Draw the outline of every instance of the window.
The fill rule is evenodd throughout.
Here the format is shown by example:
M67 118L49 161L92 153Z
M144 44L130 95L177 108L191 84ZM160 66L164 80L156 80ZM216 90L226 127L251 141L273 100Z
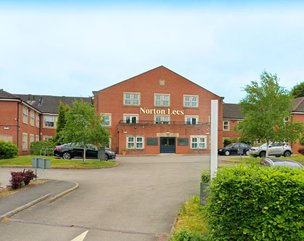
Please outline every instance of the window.
M28 150L28 134L26 133L22 133L22 150Z
M198 99L199 99L197 95L184 95L184 107L198 107Z
M136 114L124 114L123 119L124 123L138 123L138 115Z
M230 122L228 121L224 121L223 123L223 127L224 131L229 131L230 129L230 124L229 126Z
M155 116L154 119L155 124L169 124L170 120L170 117L168 116Z
M143 141L145 139L141 136L128 136L127 139L127 149L144 149L144 145Z
M157 106L170 106L170 95L168 94L154 94L154 105Z
M191 136L191 149L206 149L206 136Z
M23 123L28 124L28 108L25 106L23 106Z
M124 93L124 105L133 105L137 106L140 105L140 94L138 93Z
M31 110L30 113L30 125L33 126L34 126L35 122L35 115L34 111Z
M105 126L111 126L111 114L102 113L101 116L102 120L102 124L100 125Z
M30 141L29 139L30 143L31 143L35 141L35 137L34 134L30 134L30 139L29 137Z
M192 125L194 125L198 124L198 116L185 116L185 124Z
M56 126L56 117L54 116L44 116L44 127L53 128L57 127Z
M38 127L39 129L40 125L40 120L39 115L37 112L36 119L36 127Z
M44 135L43 138L44 142L45 140L49 140L53 138L52 136L48 136Z
M39 141L39 135L36 135L36 141Z

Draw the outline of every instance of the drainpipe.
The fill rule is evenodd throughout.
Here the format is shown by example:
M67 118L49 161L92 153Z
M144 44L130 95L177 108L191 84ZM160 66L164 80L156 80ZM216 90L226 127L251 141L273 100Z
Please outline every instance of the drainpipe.
M20 125L20 120L19 116L20 108L18 100L17 103L17 148L19 152L19 141L20 137L19 139L20 129L19 131Z

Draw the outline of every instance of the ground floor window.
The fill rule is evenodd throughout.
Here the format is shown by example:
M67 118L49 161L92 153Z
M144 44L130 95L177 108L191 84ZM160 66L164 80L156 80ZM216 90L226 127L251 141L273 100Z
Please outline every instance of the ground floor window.
M141 136L128 136L127 139L127 149L144 149L144 140L143 142L144 138Z
M23 133L22 136L22 150L28 150L28 134L27 133Z
M191 149L206 149L206 138L207 140L206 136L200 135L198 136L191 136Z

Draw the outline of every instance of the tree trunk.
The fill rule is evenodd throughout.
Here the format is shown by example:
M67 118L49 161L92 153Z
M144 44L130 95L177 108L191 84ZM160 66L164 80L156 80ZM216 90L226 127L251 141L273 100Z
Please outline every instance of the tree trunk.
M86 147L84 146L83 160L84 163L86 160Z

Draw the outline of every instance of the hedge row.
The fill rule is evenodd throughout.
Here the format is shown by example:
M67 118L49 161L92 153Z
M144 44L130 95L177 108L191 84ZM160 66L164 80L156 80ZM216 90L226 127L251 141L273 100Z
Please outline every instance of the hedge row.
M249 240L261 240L265 241L282 240L294 241L304 240L304 169L278 168L271 168L256 166L240 166L225 168L219 171L216 178L214 178L210 187L210 193L208 199L208 219L210 227L210 240L240 240L244 241Z
M13 157L17 156L18 152L18 150L16 145L9 142L0 141L0 159L6 159L13 158Z
M55 145L53 141L51 140L46 140L44 141L32 142L30 146L30 153L33 155L53 155L53 150L52 150Z

